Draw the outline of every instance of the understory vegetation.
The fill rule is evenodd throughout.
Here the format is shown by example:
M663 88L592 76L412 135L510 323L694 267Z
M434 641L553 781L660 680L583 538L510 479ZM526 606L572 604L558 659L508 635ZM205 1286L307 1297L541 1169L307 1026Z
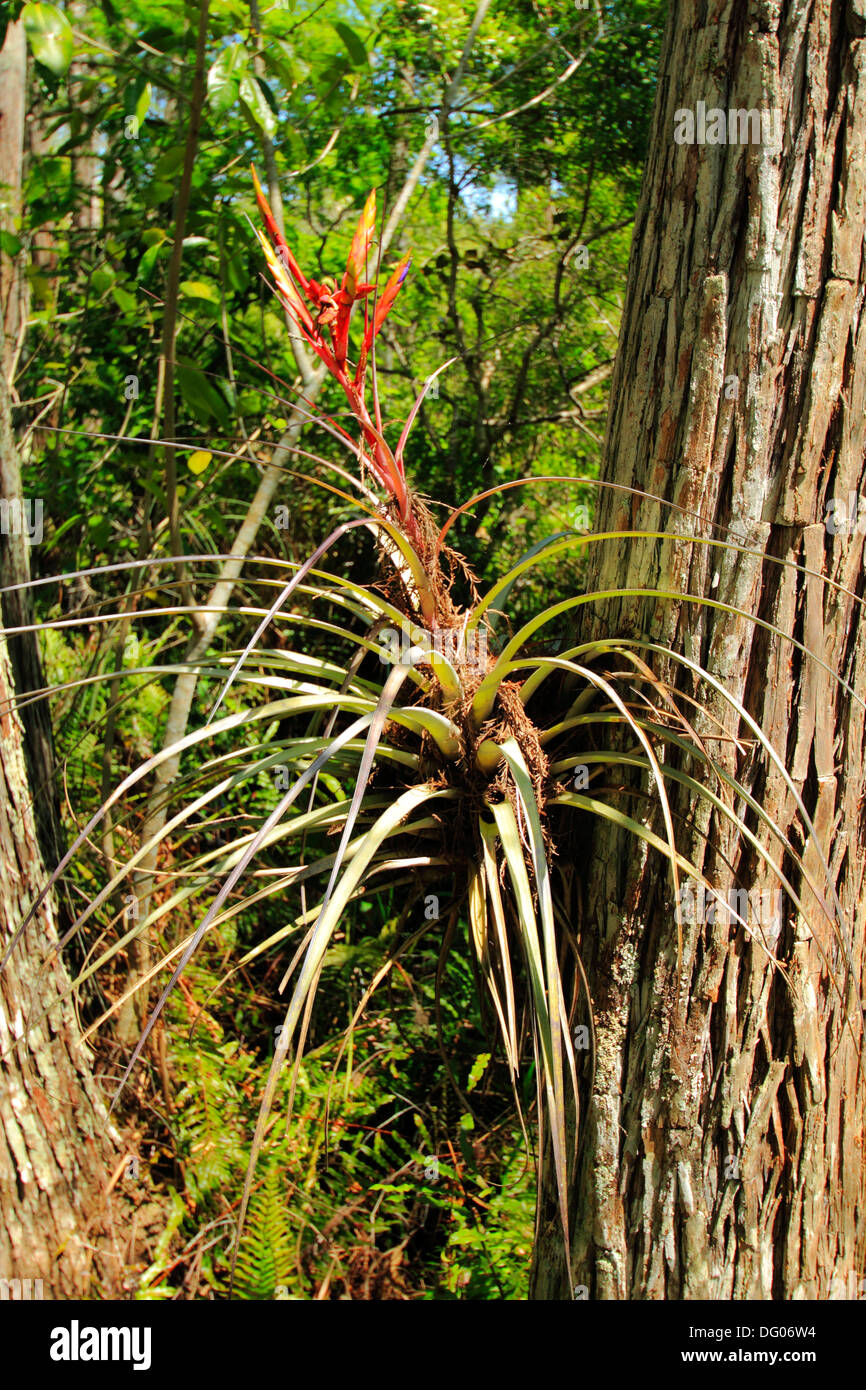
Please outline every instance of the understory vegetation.
M553 532L589 531L595 495L587 485L496 492L497 484L526 475L595 476L660 26L659 6L633 2L606 10L604 42L595 15L563 5L493 7L476 33L473 6L250 6L229 1L180 8L147 4L3 7L3 21L25 20L29 49L29 130L19 207L8 206L1 250L19 281L23 330L12 348L13 417L26 494L43 500L44 536L30 551L45 683L50 689L57 778L38 798L55 806L68 847L110 792L157 753L202 604L225 572L223 560L270 469L280 474L256 520L252 558L234 579L230 613L198 668L187 729L202 728L226 675L228 654L246 641L285 573L351 515L339 440L302 420L296 407L320 393L306 349L264 283L249 162L255 162L300 258L317 273L343 256L360 201L380 188L379 234L402 193L408 194L385 264L410 251L413 265L376 347L376 390L386 422L405 420L422 382L451 359L422 402L412 439L411 471L433 501L495 489L459 518L452 535L481 586ZM290 1080L275 1095L252 1184L233 1286L237 1297L482 1298L522 1295L534 1240L537 1074L531 1061L518 1080L494 1039L472 943L468 900L444 869L421 895L412 869L349 903L326 949L290 1113ZM136 1298L206 1297L229 1289L233 1240L261 1096L285 1011L277 988L295 952L286 935L291 874L276 845L260 856L185 970L118 1102L131 1145L121 1187L141 1209L142 1253L126 1283ZM298 722L275 714L243 735L215 731L200 772L185 755L170 815L222 768L239 776L163 836L147 882L120 870L139 850L152 807L148 780L138 781L81 842L58 883L80 1018L110 1096L147 1014L124 998L161 956L173 962L232 855L277 804L279 769L297 755ZM318 604L301 589L252 662L266 683L237 681L219 713L243 719L252 698L293 675L281 656L313 629L315 661L345 664L344 621L358 618L358 602ZM539 557L511 596L510 623L581 583L581 552ZM339 548L339 573L350 585L369 586L380 560L354 531ZM317 800L334 805L353 794L352 766L339 761L319 773ZM424 924L435 926L399 955L370 1001L363 994L392 949ZM597 120L599 77L618 72L606 120ZM324 408L342 430L341 402L329 391ZM370 791L388 796L388 772L376 771ZM184 570L164 563L171 553L192 557ZM238 770L258 756L263 768L247 779ZM361 1009L348 1046L345 1024Z
M128 1151L113 1180L139 1215L124 1291L135 1299L504 1299L525 1297L546 1179L564 1250L574 1234L569 1198L595 1065L594 1006L584 969L580 872L594 823L628 832L635 856L658 856L668 873L657 912L680 970L686 890L697 888L772 959L775 942L729 904L746 856L710 874L681 847L696 825L722 825L794 908L819 902L830 987L845 1001L853 975L843 914L798 786L750 710L712 674L706 650L603 627L610 600L678 602L740 620L811 659L807 634L660 576L647 587L597 586L599 549L685 539L710 560L753 554L745 541L666 500L661 531L627 524L594 531L604 427L663 17L660 3L382 4L91 4L2 6L4 20L23 19L30 47L30 126L17 207L9 205L0 237L22 312L6 350L12 425L27 496L40 498L42 533L30 553L32 613L9 636L37 632L45 686L21 693L21 713L49 704L56 775L33 790L59 838L46 889L60 899L62 942L79 1020ZM799 815L800 839L755 794L754 765L778 775ZM732 773L719 707L733 720L741 765ZM619 486L625 516L654 492ZM591 636L584 622L589 604L603 615Z

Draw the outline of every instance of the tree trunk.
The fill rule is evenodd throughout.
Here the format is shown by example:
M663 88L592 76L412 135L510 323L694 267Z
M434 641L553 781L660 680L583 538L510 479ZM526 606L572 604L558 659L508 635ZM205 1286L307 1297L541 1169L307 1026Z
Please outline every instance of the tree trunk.
M118 1161L108 1119L79 1036L68 976L58 955L48 958L57 941L56 900L49 895L0 973L0 1297L86 1297L94 1283L102 1297L118 1288L122 1263L110 1227L110 1166ZM19 717L15 697L44 685L35 633L21 633L7 644L4 631L33 623L28 589L3 593L0 638L0 957L4 954L46 878L42 853L59 858L50 719L46 702L31 703ZM26 289L18 262L0 253L0 501L3 505L0 541L0 585L25 585L30 575L28 526L38 515L33 505L22 506L20 466L12 426L11 375L27 317ZM4 229L19 231L26 90L26 56L22 24L10 25L0 57L0 180L7 188Z
M596 610L589 633L645 634L699 662L746 708L777 750L816 828L811 836L780 771L756 750L750 728L711 687L660 656L647 657L657 673L704 703L694 726L710 740L723 729L744 744L714 742L713 751L773 816L823 893L826 860L843 912L852 970L832 926L789 855L784 867L804 901L802 912L786 900L773 950L788 976L775 968L761 942L740 927L684 922L680 973L673 894L661 856L643 854L611 826L596 826L588 862L581 946L594 1002L598 1063L573 1185L573 1268L568 1279L551 1190L543 1192L541 1242L531 1285L535 1298L811 1299L863 1297L865 1234L861 977L866 917L863 706L790 642L731 613L673 600L632 598ZM691 0L673 0L664 41L650 150L636 226L606 440L606 480L650 491L700 515L700 521L614 491L604 495L597 526L741 539L748 555L675 540L599 543L590 588L654 587L731 604L796 637L863 697L866 692L866 643L857 595L864 594L864 523L851 525L852 502L866 497L866 320L863 253L866 222L866 17L863 0L796 0L789 6L725 3L711 13ZM719 889L771 887L763 862L705 803L678 798L678 846ZM677 143L689 108L701 133L700 102L711 108L781 112L781 143ZM844 587L837 589L768 557L805 566ZM774 844L750 813L748 822L766 848Z
M54 910L50 894L0 973L0 1280L41 1280L43 1297L107 1297L117 1290L123 1263L111 1230L110 1171L117 1158L105 1108L93 1079L88 1056L81 1047L73 1003L67 994L69 981L58 955L46 959L57 940ZM6 643L0 636L0 951L5 951L45 879L34 820L22 744L22 725L14 707L14 691Z
M0 974L0 1299L11 1290L2 1280L24 1281L11 1287L12 1295L85 1297L94 1279L101 1297L118 1287L122 1260L113 1247L109 1203L109 1171L116 1162L115 1140L85 1052L80 1048L78 1026L67 974L60 957L47 958L58 941L56 899L50 893ZM40 737L25 760L25 723L15 707L16 687L4 631L0 628L0 957L5 951L46 879L42 847L58 842L51 797L34 796L38 776L51 788L51 747L47 705L30 705L30 711L45 711L28 726ZM0 496L6 503L20 502L18 463L11 428L5 378L0 383ZM27 541L18 527L0 536L0 574L4 582L24 582L29 571ZM25 672L25 690L42 684L35 635L19 636L17 672ZM31 620L27 589L3 596L3 621L14 626Z
M43 524L41 499L23 498L19 458L13 434L12 409L13 376L24 337L28 310L27 280L22 272L21 257L11 257L0 251L0 480L0 499L6 506L0 550L0 584L4 587L26 584L30 576L28 524L36 538ZM0 211L0 227L16 236L21 231L21 195L23 175L27 69L24 28L21 22L8 27L0 55L0 184L6 188ZM43 854L53 863L60 859L59 813L53 776L53 744L49 710L44 700L27 704L22 712L30 786L34 797L38 833ZM13 637L8 644L15 685L19 693L35 691L44 685L36 635L32 632ZM12 589L2 595L2 622L6 628L24 627L32 623L32 606L27 588Z
M26 41L23 23L19 22L8 25L0 52L0 183L5 195L0 202L0 229L15 235L19 232L20 197L26 100ZM0 307L4 340L4 348L0 361L4 375L8 379L12 371L16 348L27 312L26 286L13 259L3 256L0 260Z

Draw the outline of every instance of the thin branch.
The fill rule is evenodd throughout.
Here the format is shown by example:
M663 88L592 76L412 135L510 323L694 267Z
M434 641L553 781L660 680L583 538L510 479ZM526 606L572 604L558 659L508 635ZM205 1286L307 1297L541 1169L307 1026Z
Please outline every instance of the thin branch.
M592 43L579 57L572 60L564 71L547 87L525 102L507 111L494 116L471 128L473 134L534 107L540 104L553 94L559 87L569 80L582 64L592 48Z
M185 230L191 195L193 170L205 97L205 53L210 0L201 0L199 13L192 95L182 173L177 195L173 245L167 274L161 348L158 369L153 438L159 438L160 417L165 418L162 432L166 489L172 545L175 554L182 554L175 454L172 445L176 431L174 394L175 376L175 353L181 268ZM191 591L184 598L189 602L193 601ZM183 578L182 568L178 576Z
M380 255L385 255L407 205L414 192L439 136L439 120L433 123L416 160L395 203L382 236ZM489 9L491 0L480 0L455 72L448 85L443 100L441 114L443 124L447 124L448 113L452 108L465 72L466 66L477 35Z

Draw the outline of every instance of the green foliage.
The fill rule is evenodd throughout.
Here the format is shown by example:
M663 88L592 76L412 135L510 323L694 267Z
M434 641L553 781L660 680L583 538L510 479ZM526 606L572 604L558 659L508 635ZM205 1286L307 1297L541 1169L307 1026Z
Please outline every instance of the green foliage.
M294 1271L295 1254L290 1237L285 1185L278 1167L270 1166L265 1170L264 1177L251 1203L249 1221L241 1240L236 1267L236 1286L239 1297L252 1300L268 1300L289 1287Z
M187 1178L187 1189L196 1203L211 1197L229 1184L237 1168L239 1135L243 1133L248 1104L244 1086L248 1091L254 1059L241 1051L237 1040L216 1044L206 1036L201 1036L189 1052L182 1043L178 1045L176 1061L190 1074L177 1093L176 1104L181 1113L179 1131Z
M161 446L167 422L158 391L167 284L188 135L198 12L163 0L78 6L74 26L55 5L23 7L30 51L32 152L24 169L23 207L1 234L29 295L28 325L16 364L14 420L28 494L45 499L45 544L32 552L35 577L66 576L35 591L72 841L107 791L156 752L190 632L186 598L202 601L218 573L215 562L169 566L172 456L182 550L205 556L230 550L260 476L291 421L300 380L284 317L261 276L248 164L276 169L294 248L315 276L344 261L354 223L372 185L390 210L430 130L437 134L387 261L412 248L413 269L381 337L376 369L386 432L398 433L425 378L454 356L418 414L410 472L429 497L454 501L527 475L595 475L661 20L657 6L624 0L606 8L607 39L597 42L594 16L565 1L493 5L446 110L442 98L461 60L475 4L349 6L337 0L255 7L233 0L211 5L206 46L206 95L185 223L175 341L173 454ZM477 998L471 957L424 938L387 979L388 1005L368 1004L333 1088L335 1121L325 1128L336 1042L403 928L397 898L421 879L417 868L395 886L351 898L329 943L288 1139L288 1095L278 1094L237 1260L241 1296L514 1297L525 1289L536 1178L514 1115L509 1069ZM298 844L309 862L334 862L334 833L352 793L363 736L335 757L258 856L261 874L225 901L189 977L203 1015L173 1002L168 1041L176 1111L158 1140L174 1157L153 1179L177 1196L140 1296L223 1293L259 1099L273 1052L276 984L295 950ZM142 931L166 953L191 936L215 891L280 800L272 766L281 759L294 777L308 768L344 677L367 711L383 671L376 652L350 678L346 650L383 615L371 545L344 544L332 579L305 584L222 708L210 743L185 747L170 807L178 821L160 847L160 886ZM338 440L308 428L287 468L214 652L201 663L193 720L203 724L234 657L289 570L354 510L348 500L296 479L289 468L343 486L329 465L346 463ZM136 780L70 869L75 892L93 901L89 963L109 1008L122 995L130 962L127 861L137 851L150 778ZM488 496L461 518L450 537L488 584L553 533L588 529L592 491L545 485ZM508 596L513 624L581 585L581 549L541 554ZM395 758L375 775L371 809L386 803L407 745L382 741ZM320 705L313 713L266 707L318 682ZM462 1128L447 1061L477 1116ZM614 68L618 85L599 121L598 85ZM76 574L145 557L148 567ZM313 666L291 665L314 633ZM320 400L339 419L345 403L326 390ZM465 908L457 908L454 931L472 934ZM22 11L5 4L0 23Z
M130 987L135 947L162 952L159 985L182 970L182 993L170 994L164 1118L151 1118L152 1181L166 1196L167 1220L139 1277L139 1298L225 1296L239 1221L235 1292L242 1298L518 1298L526 1289L537 1167L524 1125L555 1168L564 1236L575 1149L570 1117L592 1084L592 1060L571 1043L574 1018L593 1015L581 987L579 919L564 854L591 816L611 821L668 861L673 889L698 870L676 849L676 822L702 800L800 903L786 873L803 871L803 856L688 722L706 688L753 737L752 757L783 765L747 712L696 663L643 637L572 640L585 593L587 538L662 21L657 0L616 0L597 15L568 1L500 0L466 51L474 3L257 6L221 0L208 13L204 110L191 113L197 10L161 0L78 6L75 26L52 4L3 5L0 26L22 14L31 56L31 153L0 241L27 315L15 353L14 422L28 493L46 501L46 544L34 552L38 612L63 774L75 932L92 932L77 980L99 978L107 1022ZM362 515L346 488L342 398L322 391L320 431L288 437L317 384L260 272L248 165L254 161L281 199L294 250L317 280L341 263L371 185L389 209L406 188L411 207L386 254L386 268L411 245L414 269L378 342L376 382L385 438L397 436L427 378L453 358L417 411L404 533L372 508ZM192 720L163 789L169 823L141 844L166 709L192 664L197 685ZM204 599L237 540L251 547L216 642L196 655ZM382 631L396 622L423 651L393 683ZM268 517L249 518L249 502L275 454L286 471ZM129 916L130 889L152 849L156 862L144 920ZM301 576L304 558L329 534L339 546ZM682 684L667 686L646 664L661 654ZM784 773L807 840L812 828L796 786ZM182 249L175 316L169 266ZM460 637L449 657L433 645L444 634ZM449 546L433 541L453 507ZM656 588L658 603L692 597ZM468 638L490 638L481 660Z
M75 43L71 26L62 11L55 5L40 2L24 4L21 15L30 48L36 61L56 77L61 77L67 72L74 53Z
M411 206L413 273L381 354L380 382L388 418L404 417L422 378L453 354L458 359L421 411L415 463L431 496L454 495L525 473L593 472L598 462L605 382L584 392L581 382L612 359L635 193L633 174L642 160L658 14L630 3L610 7L605 41L594 42L591 16L562 0L542 18L532 6L495 7L470 58L460 104L443 127ZM177 434L185 446L241 451L204 482L181 482L181 529L191 549L226 530L287 415L295 369L281 316L273 311L256 269L257 249L241 213L253 210L247 164L263 162L262 140L274 139L286 212L303 258L319 270L339 259L362 198L377 183L391 200L441 101L443 75L455 69L473 7L452 1L432 17L423 6L380 7L367 25L332 0L326 5L268 6L261 15L261 43L244 4L213 7L208 46L208 93L184 244L176 384ZM46 134L28 168L22 243L33 297L33 328L19 366L20 427L32 489L45 499L49 544L38 562L59 569L132 554L142 509L165 507L161 464L143 444L152 434L164 283L172 242L172 209L183 158L195 12L130 0L119 10L92 6L79 21L78 59L34 112ZM485 562L484 521L513 559L545 532L544 508L484 501L457 536L475 566ZM598 64L616 64L618 93L629 111L597 120ZM322 499L292 536L299 547L328 527ZM538 105L518 110L558 78L584 44L585 64ZM628 143L603 154L592 142L627 127ZM572 241L590 248L588 269L574 264ZM242 436L264 425L261 445L244 450ZM319 433L311 447L333 457L332 443ZM46 423L74 433L43 432Z
M335 950L322 987L323 1042L310 1049L299 1072L294 1115L287 1131L287 1092L282 1093L255 1181L237 1259L234 1296L250 1300L297 1299L318 1294L360 1298L373 1286L380 1296L428 1299L522 1297L532 1240L535 1178L518 1130L461 1124L430 1023L434 1011L435 959L425 951L384 1014L376 1011L355 1039L339 1073L334 1070L338 1041L327 1036L332 1015L356 996L364 962L376 960L376 944L363 935L356 946ZM175 1082L172 1142L183 1181L182 1222L175 1220L141 1286L140 1297L176 1297L198 1256L203 1281L197 1296L228 1291L234 1227L251 1139L252 1099L260 1093L267 1064L268 1021L238 999L241 1028L257 1035L261 1051L228 1037L222 1023L235 1009L206 957L191 972L191 992L171 1008L170 1053ZM481 1113L501 1116L503 1106L489 1052L473 1056L475 1032L467 1032L467 1014L474 1011L472 978L457 957L449 966L442 1041L469 1078ZM212 1001L203 1013L191 997ZM407 1108L404 1088L420 1100Z

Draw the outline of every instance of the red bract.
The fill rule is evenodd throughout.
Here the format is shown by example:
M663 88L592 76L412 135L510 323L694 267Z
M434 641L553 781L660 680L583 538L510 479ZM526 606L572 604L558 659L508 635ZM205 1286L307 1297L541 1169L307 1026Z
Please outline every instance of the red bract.
M340 287L326 280L320 283L304 275L278 227L253 168L255 195L269 235L257 232L281 301L300 333L342 387L361 429L367 460L376 479L396 501L404 523L410 519L410 506L401 457L395 457L371 417L365 401L366 372L370 351L408 272L410 257L404 256L390 277L371 314L366 308L363 338L355 371L351 372L348 358L350 321L355 304L364 300L377 289L376 283L364 281L376 220L376 191L371 191L357 224Z

